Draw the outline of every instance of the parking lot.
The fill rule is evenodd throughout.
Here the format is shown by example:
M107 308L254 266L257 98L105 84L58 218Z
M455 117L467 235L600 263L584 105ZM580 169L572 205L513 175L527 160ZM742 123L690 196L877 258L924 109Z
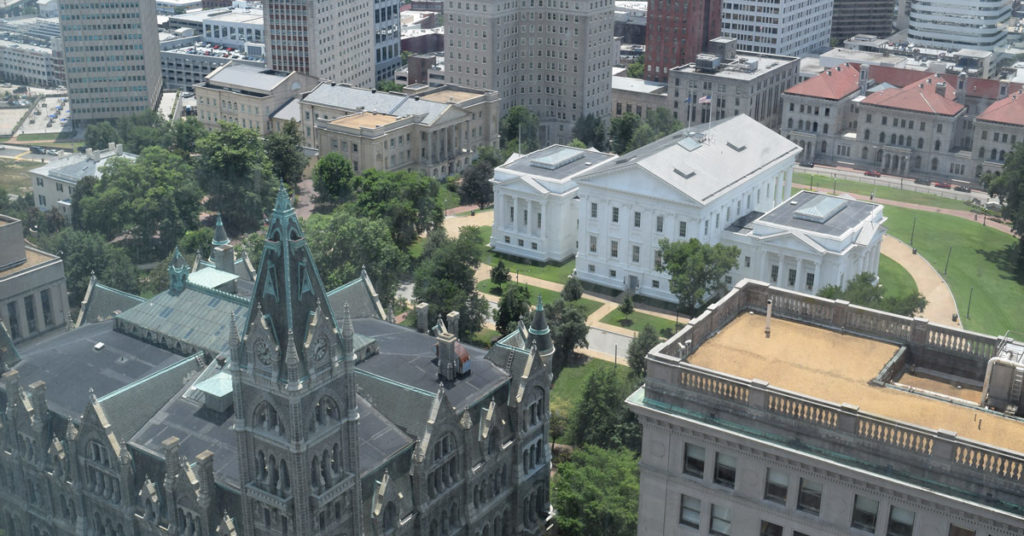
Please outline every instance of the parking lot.
M19 130L19 134L56 134L64 131L71 132L70 111L65 97L55 96L48 96L39 100L36 106L29 114Z

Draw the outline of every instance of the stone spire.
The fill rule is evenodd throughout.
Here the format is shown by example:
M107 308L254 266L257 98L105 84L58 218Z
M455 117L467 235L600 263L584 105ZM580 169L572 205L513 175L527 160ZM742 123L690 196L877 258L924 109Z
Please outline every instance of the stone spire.
M229 244L229 240L223 224L221 216L218 214L216 221L214 236L211 243L215 247Z
M533 319L528 331L529 335L526 344L528 348L532 343L537 346L538 355L547 360L554 352L553 344L549 328L547 324L541 296L538 294L538 300Z
M168 268L169 278L169 290L172 295L178 295L184 290L189 271L189 268L179 249L175 247L172 261Z
M342 329L341 338L342 342L340 359L343 361L354 359L354 331L349 304L345 302L343 309Z

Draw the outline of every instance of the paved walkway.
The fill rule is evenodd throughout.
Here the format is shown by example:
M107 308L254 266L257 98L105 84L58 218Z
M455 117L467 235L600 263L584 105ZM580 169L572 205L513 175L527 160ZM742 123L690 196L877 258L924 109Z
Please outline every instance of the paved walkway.
M913 253L912 248L905 243L887 234L883 239L881 253L892 259L905 268L913 278L920 294L924 296L928 302L926 307L921 316L935 323L956 327L962 327L959 322L952 322L953 315L958 313L956 302L946 282L938 272L922 257Z

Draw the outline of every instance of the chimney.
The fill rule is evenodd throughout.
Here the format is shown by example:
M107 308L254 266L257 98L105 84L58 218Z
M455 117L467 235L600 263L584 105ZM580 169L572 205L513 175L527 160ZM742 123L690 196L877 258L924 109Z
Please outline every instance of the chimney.
M93 149L91 148L87 148L85 153L88 159L92 160L93 158Z
M429 322L429 304L421 302L416 304L415 308L416 320L416 325L417 331L423 333L427 331Z
M116 147L117 144L114 142L108 142L108 150L110 151L114 151Z
M123 154L123 145L118 143L115 147L115 154L119 156Z
M437 337L437 356L438 376L442 381L451 382L455 380L460 368L460 362L455 350L456 336L445 329L441 329Z
M940 96L945 97L946 93L946 83L944 82L940 82L936 84L936 93Z
M1006 97L1008 93L1008 82L1004 81L1000 81L999 92L999 98L1001 99Z
M869 65L862 64L860 68L859 75L859 90L861 96L866 95L868 89L869 79Z
M448 330L458 338L459 328L459 323L460 315L458 311L452 311L447 314L446 318L446 322Z

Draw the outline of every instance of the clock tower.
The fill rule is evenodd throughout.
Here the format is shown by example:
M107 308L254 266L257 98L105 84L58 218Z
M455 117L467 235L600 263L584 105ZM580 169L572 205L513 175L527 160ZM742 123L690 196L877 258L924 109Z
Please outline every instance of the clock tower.
M251 303L241 336L231 333L231 368L234 390L235 426L238 442L241 495L245 536L324 535L357 536L361 534L360 485L358 475L358 414L354 378L353 330L346 310L340 326L336 321L297 218L284 188L278 193L266 236Z

